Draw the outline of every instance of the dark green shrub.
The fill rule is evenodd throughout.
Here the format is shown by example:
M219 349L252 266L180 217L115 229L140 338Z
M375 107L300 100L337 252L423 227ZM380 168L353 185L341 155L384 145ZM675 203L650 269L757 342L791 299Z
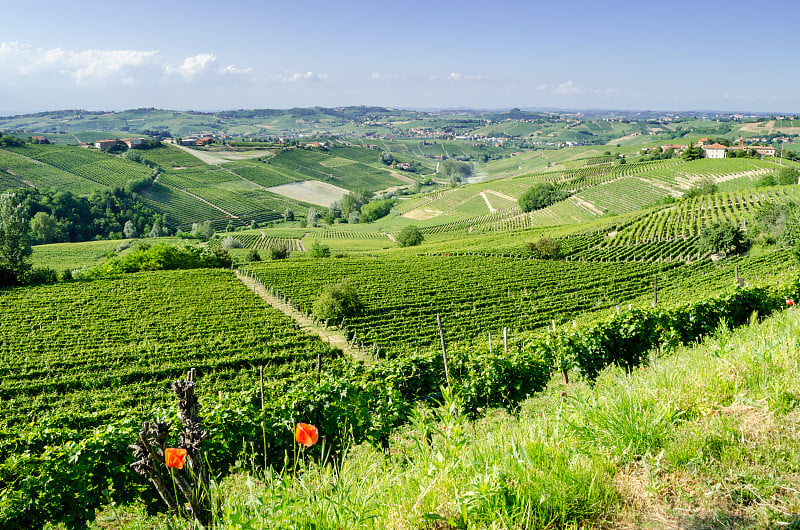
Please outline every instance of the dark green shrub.
M317 299L313 304L312 311L315 317L321 320L338 320L344 317L354 315L361 311L363 307L354 285L348 279L338 284L325 286Z
M528 212L544 208L550 205L565 199L570 196L569 192L557 190L549 183L542 183L535 185L523 194L518 201L520 207L524 212Z
M398 243L401 247L416 246L420 244L424 241L424 235L414 226L408 226L401 230L396 239Z

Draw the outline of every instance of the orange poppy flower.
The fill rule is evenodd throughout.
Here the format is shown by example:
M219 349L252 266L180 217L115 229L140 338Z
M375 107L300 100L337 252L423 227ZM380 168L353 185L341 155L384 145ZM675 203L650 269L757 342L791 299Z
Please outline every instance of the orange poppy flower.
M312 425L303 423L299 423L296 428L295 435L295 439L298 443L307 447L313 446L318 441L318 431L316 427Z
M177 448L166 448L164 453L165 457L165 462L167 466L171 468L182 469L185 463L186 459L187 452L185 449Z

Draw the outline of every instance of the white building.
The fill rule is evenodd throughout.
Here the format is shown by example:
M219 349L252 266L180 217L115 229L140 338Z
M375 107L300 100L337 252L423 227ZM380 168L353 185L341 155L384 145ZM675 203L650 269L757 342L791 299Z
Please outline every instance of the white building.
M705 157L711 159L721 159L726 158L727 151L727 147L718 143L715 143L710 145L703 145L702 148L704 151Z

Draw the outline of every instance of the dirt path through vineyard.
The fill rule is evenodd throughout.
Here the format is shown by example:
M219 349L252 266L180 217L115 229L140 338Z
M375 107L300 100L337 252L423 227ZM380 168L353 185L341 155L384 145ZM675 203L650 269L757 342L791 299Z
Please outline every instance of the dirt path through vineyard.
M347 339L341 331L329 329L325 329L321 326L317 325L309 318L288 304L276 297L272 295L257 281L236 271L236 276L244 285L253 291L266 302L276 309L282 312L297 322L302 331L320 337L320 339L334 347L339 348L347 354L354 358L364 360L367 356L357 348L351 348Z

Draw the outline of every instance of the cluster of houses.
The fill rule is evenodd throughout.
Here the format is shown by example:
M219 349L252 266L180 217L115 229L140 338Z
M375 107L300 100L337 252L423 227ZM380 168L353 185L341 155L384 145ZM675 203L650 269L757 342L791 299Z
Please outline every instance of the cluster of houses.
M146 139L144 138L131 138L127 139L111 139L99 140L94 142L93 146L98 149L107 149L111 147L115 146L119 144L124 144L130 149L141 146L145 143ZM80 144L83 146L88 146L88 144Z
M210 136L194 135L190 136L187 136L180 139L180 145L185 146L202 146L207 145L214 142L214 138Z
M751 145L745 146L743 139L739 139L739 144L735 146L727 146L717 143L713 143L709 144L709 138L701 138L698 142L697 146L703 149L705 158L714 159L720 159L728 157L728 151L737 151L741 150L748 151L754 151L762 157L776 155L776 149L771 146ZM662 145L662 150L672 149L679 155L688 147L685 145L668 145Z

